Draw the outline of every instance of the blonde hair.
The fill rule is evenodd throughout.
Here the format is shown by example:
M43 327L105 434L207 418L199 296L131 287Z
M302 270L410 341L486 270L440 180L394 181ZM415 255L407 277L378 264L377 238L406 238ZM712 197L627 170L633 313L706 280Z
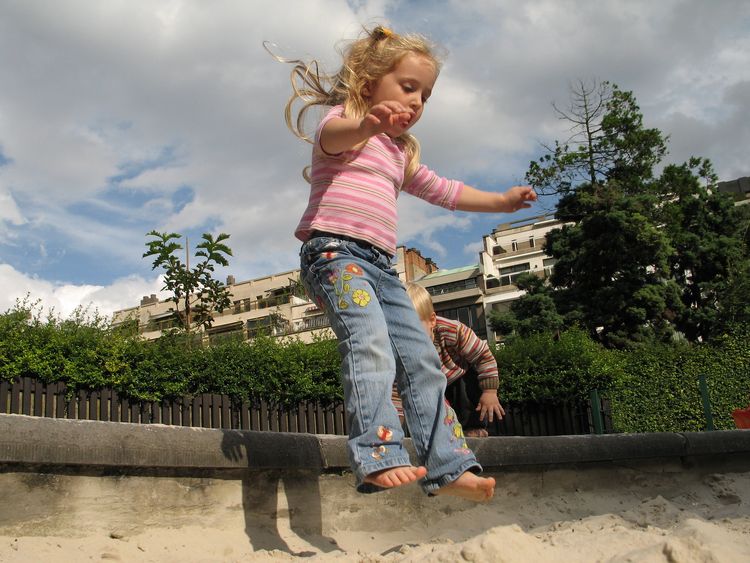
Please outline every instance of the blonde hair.
M428 291L423 287L413 282L408 282L406 285L406 291L414 306L421 320L426 321L430 320L431 316L435 313L431 297Z
M330 75L322 72L317 61L288 60L271 53L278 60L294 65L290 77L293 92L285 107L285 117L288 128L298 137L312 144L312 140L303 128L308 109L316 105L327 106L343 105L345 116L349 118L363 118L369 110L370 106L362 91L393 70L407 54L416 54L424 57L434 64L436 75L441 65L436 52L436 47L423 36L415 34L399 35L380 25L369 31L365 28L365 36L348 44L343 51L343 64L336 74ZM407 155L405 182L414 175L419 165L420 144L412 134L405 133L398 137ZM294 105L298 102L303 103L293 120Z

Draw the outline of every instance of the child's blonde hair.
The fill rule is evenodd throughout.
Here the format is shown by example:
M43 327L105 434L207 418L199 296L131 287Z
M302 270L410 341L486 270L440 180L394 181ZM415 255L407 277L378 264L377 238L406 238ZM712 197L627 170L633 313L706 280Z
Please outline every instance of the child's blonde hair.
M431 297L427 290L423 287L413 282L408 282L406 285L406 291L414 306L421 320L425 321L429 321L434 313L435 313Z
M342 53L343 65L336 74L330 75L321 71L317 61L287 60L274 55L277 60L295 64L290 76L293 92L285 108L285 117L287 125L294 134L305 141L313 142L303 129L308 109L317 105L328 106L343 105L345 116L349 118L363 118L369 110L370 106L362 91L393 70L406 55L411 53L421 55L434 64L436 75L439 71L441 64L436 53L436 47L423 36L415 34L399 35L380 25L369 31L365 29L366 35L362 38L349 43ZM405 174L405 182L414 175L419 165L420 147L416 138L407 132L398 138L407 154L407 164ZM293 107L297 101L302 101L302 106L293 120Z

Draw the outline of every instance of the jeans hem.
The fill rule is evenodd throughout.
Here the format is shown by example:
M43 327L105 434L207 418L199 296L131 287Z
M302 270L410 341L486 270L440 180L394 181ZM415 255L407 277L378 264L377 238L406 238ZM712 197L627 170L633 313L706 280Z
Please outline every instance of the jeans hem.
M357 484L356 488L357 492L368 494L381 491L387 489L370 483L365 483L363 478L373 473L387 469L412 465L408 457L403 459L397 458L391 459L386 463L369 464L365 466L361 465L356 469L355 474Z
M434 479L425 479L421 484L423 490L430 496L434 496L437 490L453 482L461 476L465 471L470 471L475 474L479 474L483 471L482 466L474 459L464 461L455 471L454 471Z

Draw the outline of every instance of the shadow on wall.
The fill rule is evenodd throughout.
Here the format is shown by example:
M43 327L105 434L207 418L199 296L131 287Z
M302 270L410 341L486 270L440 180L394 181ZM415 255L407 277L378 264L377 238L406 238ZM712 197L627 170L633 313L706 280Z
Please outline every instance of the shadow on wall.
M245 530L254 551L263 550L279 550L297 556L313 556L320 552L341 551L334 539L323 535L319 473L315 470L256 470L252 464L253 446L257 447L257 442L252 444L247 434L235 431L224 431L221 445L222 453L228 458L234 461L246 460L249 468L242 478L242 502L245 521Z

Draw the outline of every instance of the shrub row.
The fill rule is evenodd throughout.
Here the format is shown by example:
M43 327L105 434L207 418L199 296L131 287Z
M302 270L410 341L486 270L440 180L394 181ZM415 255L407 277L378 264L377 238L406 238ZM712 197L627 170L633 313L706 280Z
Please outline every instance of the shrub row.
M289 405L304 400L333 400L342 398L339 376L340 361L335 340L321 340L306 345L295 338L282 341L262 336L249 343L229 340L212 347L189 346L183 337L170 335L148 343L127 327L114 328L101 318L92 318L78 312L69 320L34 315L30 308L18 306L0 316L0 379L12 380L18 377L34 377L46 382L64 382L71 393L81 389L112 388L132 399L157 401L204 393L226 394L239 399L263 397L267 401ZM708 345L655 345L628 352L607 350L591 340L583 331L574 328L557 336L535 335L499 348L496 353L501 373L501 399L505 402L556 402L587 397L592 388L611 400L614 427L625 432L702 430L706 427L697 377L706 376L716 428L734 428L731 411L750 403L750 329L744 327Z
M496 353L502 376L501 395L506 401L522 401L553 402L587 396L591 389L597 389L610 400L614 429L619 432L700 431L707 427L699 383L699 376L705 376L715 429L735 428L731 413L734 409L747 407L750 402L750 327L738 327L735 331L707 344L690 345L686 343L655 344L628 351L605 349L594 342L581 330L571 329L555 337L544 334L533 335L500 348Z
M335 341L323 340L307 345L298 340L279 341L262 336L247 344L233 339L213 347L190 346L186 339L178 335L168 335L154 342L145 341L126 328L112 328L105 321L80 314L69 320L60 320L51 316L43 319L19 307L0 316L0 379L11 380L17 377L34 377L46 382L64 382L70 393L83 389L110 387L132 399L156 401L204 393L226 394L238 398L262 397L271 402L293 404L305 399L333 400L341 397L338 353Z

